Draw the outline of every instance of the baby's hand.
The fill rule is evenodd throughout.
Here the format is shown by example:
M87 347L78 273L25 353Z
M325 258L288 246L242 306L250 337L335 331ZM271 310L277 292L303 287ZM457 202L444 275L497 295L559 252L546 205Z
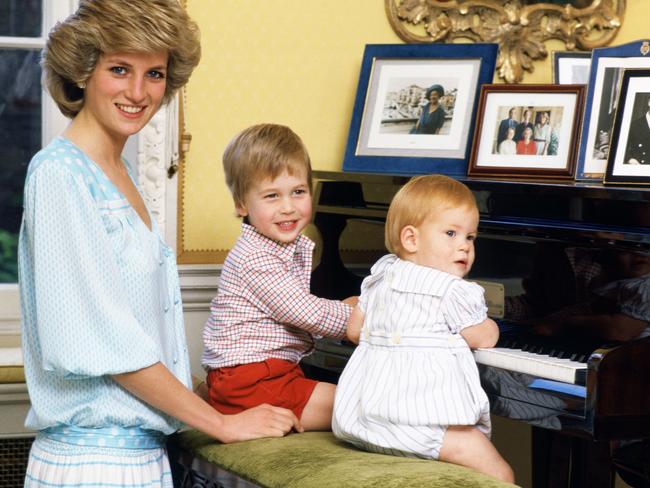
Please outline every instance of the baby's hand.
M358 296L352 296L342 300L342 302L355 308L358 302Z

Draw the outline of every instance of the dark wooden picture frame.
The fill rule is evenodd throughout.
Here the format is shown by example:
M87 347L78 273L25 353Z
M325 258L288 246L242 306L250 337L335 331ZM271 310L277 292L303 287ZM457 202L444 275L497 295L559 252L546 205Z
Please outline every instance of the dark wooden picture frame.
M570 179L574 177L577 148L585 89L584 85L555 85L493 84L482 86L478 109L478 118L468 172L470 176L486 176L559 179Z

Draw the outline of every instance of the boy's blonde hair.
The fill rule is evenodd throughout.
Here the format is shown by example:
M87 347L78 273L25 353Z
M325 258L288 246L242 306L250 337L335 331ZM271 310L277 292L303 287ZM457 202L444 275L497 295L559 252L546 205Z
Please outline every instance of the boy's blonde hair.
M252 126L237 134L228 144L223 155L223 166L227 185L231 193L236 206L243 205L245 196L256 182L266 179L274 179L285 170L291 175L305 174L311 193L312 187L312 181L310 160L306 149L300 137L288 127L282 125L266 123Z
M81 87L93 73L101 54L110 54L118 52L149 53L160 51L168 52L166 79L166 89L162 103L168 102L179 88L187 82L201 55L199 28L191 19L177 0L81 0L76 12L63 21L56 24L49 34L42 58L44 84L65 117L74 118L84 105L84 91Z
M475 198L470 189L462 183L449 177L441 175L425 175L413 178L397 192L390 205L385 226L385 245L390 252L402 257L404 253L404 249L401 243L400 235L403 228L408 225L418 227L429 217L435 217L436 213L447 208L466 207L478 210Z

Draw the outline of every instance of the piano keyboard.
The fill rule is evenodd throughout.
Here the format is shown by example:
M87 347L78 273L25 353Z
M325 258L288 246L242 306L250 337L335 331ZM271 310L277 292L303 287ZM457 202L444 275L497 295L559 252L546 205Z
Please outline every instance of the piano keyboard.
M567 383L584 385L586 381L587 364L569 359L553 357L548 355L533 353L516 349L496 347L485 349L481 348L474 351L475 360L479 364L532 375L538 377Z

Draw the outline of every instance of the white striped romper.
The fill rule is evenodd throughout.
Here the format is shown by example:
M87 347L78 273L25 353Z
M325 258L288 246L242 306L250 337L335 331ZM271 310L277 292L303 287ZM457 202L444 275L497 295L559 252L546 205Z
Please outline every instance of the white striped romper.
M459 332L469 326L478 324L485 320L487 311L481 287L450 274L402 260L393 254L382 257L372 268L371 273L362 284L359 305L365 316L360 341L340 378L336 392L332 429L336 436L361 448L380 453L438 459L447 425L474 425L486 435L490 435L489 401L480 384L478 370L470 349Z

